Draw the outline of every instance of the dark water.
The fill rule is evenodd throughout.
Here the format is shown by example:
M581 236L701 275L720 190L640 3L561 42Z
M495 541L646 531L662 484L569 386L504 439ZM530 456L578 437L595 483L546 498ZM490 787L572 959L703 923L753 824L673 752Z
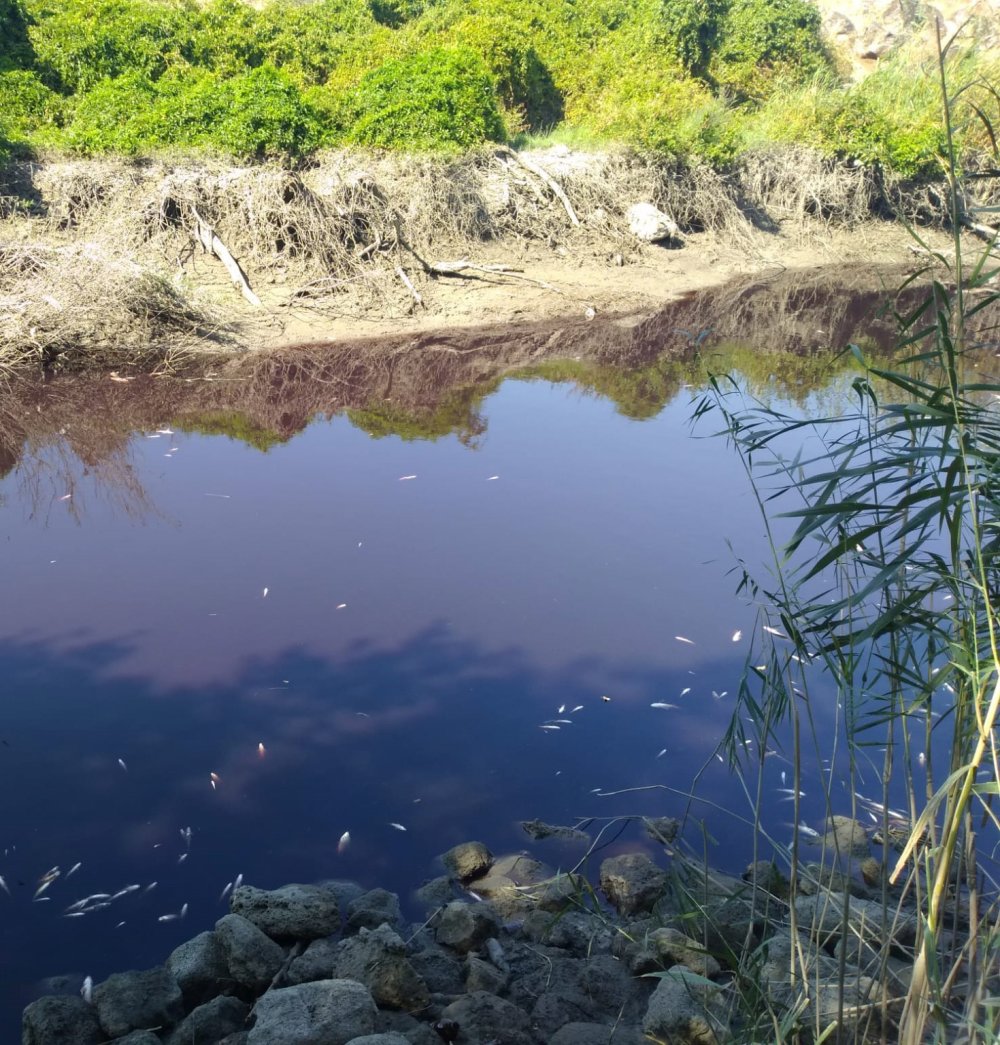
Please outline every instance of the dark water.
M0 486L3 591L0 650L4 697L0 729L0 869L12 895L0 895L0 1040L15 1040L20 1010L45 976L148 967L223 914L220 891L239 874L260 887L339 876L408 893L434 872L433 856L459 841L479 837L498 852L528 845L517 820L685 814L691 782L704 765L691 815L710 826L716 864L738 871L750 856L749 806L712 753L729 719L730 702L760 620L735 593L737 556L755 566L767 560L762 524L742 467L724 440L691 436L695 364L662 356L665 334L626 381L569 330L558 343L585 347L573 360L535 350L505 362L488 346L462 358L460 378L425 353L410 371L353 363L324 350L281 359L241 377L228 371L211 381L62 379L12 394L5 403L7 473ZM757 374L758 391L805 412L835 400L839 380L812 359ZM143 886L92 915L63 917L70 902L134 884ZM532 851L564 867L582 854L545 843ZM775 796L768 826L786 835L791 812ZM64 875L33 903L39 877L56 864ZM824 811L818 791L803 801L803 819L818 822ZM631 829L596 857L644 843ZM834 722L834 701L816 709L821 729ZM188 904L185 920L158 921ZM338 839L347 830L352 844L338 856ZM785 762L772 758L774 789Z

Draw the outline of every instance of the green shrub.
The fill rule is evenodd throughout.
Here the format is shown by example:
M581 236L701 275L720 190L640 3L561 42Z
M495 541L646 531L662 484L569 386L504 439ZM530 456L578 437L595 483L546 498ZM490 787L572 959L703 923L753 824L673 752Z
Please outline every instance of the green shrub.
M72 149L89 154L113 151L131 155L171 147L207 147L245 160L273 156L298 157L316 147L320 133L320 116L287 76L266 64L243 75L225 79L209 71L189 69L154 81L136 74L103 81L80 99L64 139Z
M450 40L454 45L466 47L480 55L493 78L498 99L519 129L535 130L553 125L563 119L564 109L562 96L555 86L551 73L541 59L526 28L508 17L490 15L462 19L451 29Z
M268 28L267 58L272 64L293 76L305 85L317 85L325 83L349 54L356 54L368 48L368 42L379 28L364 0L320 0L314 3L304 4L289 0L276 0L263 8L260 18Z
M345 92L340 100L339 124L345 140L354 144L421 151L454 148L466 148L488 141L504 141L505 129L498 108L491 78L481 59L466 48L435 48L386 63L362 78L356 88Z
M193 8L188 0L166 4L147 0L59 0L50 7L43 7L43 0L32 0L29 9L36 22L28 28L41 76L54 88L72 92L88 90L100 81L127 75L138 75L154 79L163 73L171 62L178 60L189 35Z
M769 86L779 70L787 80L790 73L799 78L811 76L829 63L821 40L821 18L818 8L807 0L733 0L720 25L718 46L709 65L710 74L717 84L744 98L759 98L769 93Z
M15 69L0 73L0 107L8 137L25 138L36 133L43 133L58 126L61 120L63 105L63 99L40 81L37 75L31 71Z
M33 61L33 53L28 34L28 19L20 0L0 0L0 72L11 69L20 69L28 67Z
M720 25L726 10L726 0L663 0L660 18L665 34L666 46L679 65L693 75L704 76L717 43Z
M259 66L269 57L269 49L278 30L257 11L242 0L213 0L194 14L182 45L185 56L194 64L224 75L237 75Z

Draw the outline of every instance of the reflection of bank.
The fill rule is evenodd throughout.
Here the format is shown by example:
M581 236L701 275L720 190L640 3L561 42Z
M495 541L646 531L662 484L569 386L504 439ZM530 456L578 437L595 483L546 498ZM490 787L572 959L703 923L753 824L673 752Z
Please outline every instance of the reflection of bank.
M195 364L178 377L141 377L124 384L93 374L13 381L6 387L0 424L0 473L7 474L24 458L61 446L122 491L135 481L124 451L133 435L168 424L178 431L224 437L264 452L303 431L313 420L345 414L352 424L374 437L396 436L405 440L432 440L453 436L474 450L489 424L481 405L506 377L571 383L587 393L611 400L622 415L640 420L656 416L684 386L701 387L708 369L715 373L740 372L754 396L779 395L798 404L852 364L836 354L852 341L877 349L892 342L892 318L878 312L884 298L874 271L833 269L753 279L680 298L652 316L637 319L605 318L509 325L326 344L313 344ZM899 273L882 273L881 281L892 286ZM985 312L975 318L985 326L992 322ZM125 499L143 500L134 487Z

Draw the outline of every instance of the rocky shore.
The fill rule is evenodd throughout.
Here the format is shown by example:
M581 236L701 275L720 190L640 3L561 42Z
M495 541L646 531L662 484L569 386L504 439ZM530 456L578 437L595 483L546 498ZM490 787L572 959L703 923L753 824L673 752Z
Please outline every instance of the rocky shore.
M271 892L243 885L232 892L229 911L214 927L177 947L160 967L117 974L70 995L43 997L25 1008L22 1045L315 1045L539 1045L637 1045L641 1042L696 1043L754 1040L738 956L756 953L756 978L766 1010L790 1015L789 1027L821 1029L840 1023L838 1039L862 1040L905 989L917 918L897 908L890 931L865 881L880 873L861 824L833 817L825 838L839 855L837 869L827 861L801 870L797 895L790 901L788 881L772 863L752 866L741 879L684 864L672 846L678 824L668 819L646 821L646 831L668 857L658 862L642 851L613 856L599 864L599 892L582 875L555 872L527 854L496 858L479 841L459 845L441 857L445 872L415 892L427 918L416 924L406 923L398 895L341 881L289 885Z

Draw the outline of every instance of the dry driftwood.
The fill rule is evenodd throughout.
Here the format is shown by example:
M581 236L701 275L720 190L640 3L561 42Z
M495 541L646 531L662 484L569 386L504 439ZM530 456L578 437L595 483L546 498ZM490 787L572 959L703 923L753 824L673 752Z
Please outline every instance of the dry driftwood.
M446 276L461 276L467 272L505 275L512 279L530 283L558 293L563 293L560 289L544 281L521 274L521 271L504 264L477 264L463 259L455 261L439 261L426 266L427 274Z
M196 239L206 252L215 256L222 262L234 283L248 302L255 307L260 307L261 301L251 288L248 279L237 261L212 227L201 216L193 205L191 209L196 225Z
M506 157L543 181L563 205L573 226L578 227L580 223L568 198L561 186L540 166L509 149L501 149L499 155Z
M398 266L394 269L396 274L406 287L410 293L418 307L425 307L422 297L413 284L401 266Z

